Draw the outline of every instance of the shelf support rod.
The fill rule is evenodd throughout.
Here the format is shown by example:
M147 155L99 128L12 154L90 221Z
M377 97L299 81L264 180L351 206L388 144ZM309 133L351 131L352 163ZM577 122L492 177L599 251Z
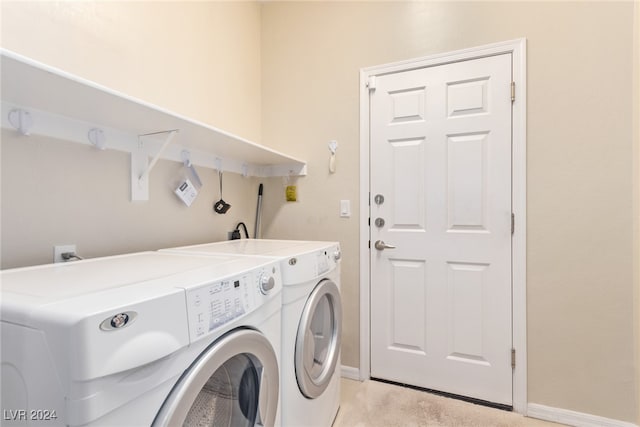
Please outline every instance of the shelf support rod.
M151 161L148 166L145 170L139 177L139 182L147 178L150 172L160 158L162 154L167 147L171 142L176 133L180 130L178 129L157 132L140 135L138 136L139 142L141 137L149 136L154 135L168 133L167 137L158 152Z

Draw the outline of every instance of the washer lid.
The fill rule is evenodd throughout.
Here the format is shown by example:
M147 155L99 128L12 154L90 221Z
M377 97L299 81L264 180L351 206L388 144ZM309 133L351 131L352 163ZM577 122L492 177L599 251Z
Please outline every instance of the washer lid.
M214 261L210 258L193 256L182 256L175 254L152 252L143 252L134 254L116 256L6 270L0 272L3 294L7 292L35 297L50 301L60 300L139 283L172 275L180 272L233 261L232 257L220 255Z
M189 325L186 306L186 295L191 289L252 272L276 265L278 262L262 257L216 257L148 252L120 256L3 271L0 275L3 287L0 303L0 314L3 321L39 330L44 334L50 347L61 381L77 380L85 381L129 370L158 360L189 345ZM276 291L269 293L270 301L280 302L280 295ZM262 295L257 286L252 290Z
M207 256L153 252L145 252L125 255L0 271L2 297L0 303L2 320L36 327L43 322L68 324L96 313L118 310L136 303L150 300L195 286L217 280L271 263L268 259L255 257Z

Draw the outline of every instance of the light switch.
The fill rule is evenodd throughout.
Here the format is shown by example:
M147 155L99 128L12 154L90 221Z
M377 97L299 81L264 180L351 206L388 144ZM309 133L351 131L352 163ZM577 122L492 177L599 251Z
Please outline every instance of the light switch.
M350 201L351 200L341 200L340 203L340 217L351 217Z

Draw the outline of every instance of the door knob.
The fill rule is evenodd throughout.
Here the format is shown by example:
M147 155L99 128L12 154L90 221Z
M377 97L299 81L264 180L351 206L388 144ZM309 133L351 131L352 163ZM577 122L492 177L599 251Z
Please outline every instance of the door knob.
M377 240L374 245L377 250L391 249L395 249L397 247L395 246L386 244L384 241L380 240Z

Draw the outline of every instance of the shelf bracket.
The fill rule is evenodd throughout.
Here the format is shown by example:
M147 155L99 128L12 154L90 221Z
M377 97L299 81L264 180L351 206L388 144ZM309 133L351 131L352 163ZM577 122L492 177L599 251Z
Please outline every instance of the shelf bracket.
M179 130L177 129L170 130L138 135L138 149L131 152L131 197L132 201L145 201L149 200L149 174L166 149L173 139L175 135ZM159 149L150 162L148 161L149 153L143 143L142 138L161 134L167 134L166 138Z
M139 135L139 143L141 137L151 136L161 134L168 133L166 138L158 152L151 161L148 166L144 171L139 177L139 180L147 179L150 172L157 162L167 147L171 142L173 138L178 131L178 128L173 130L151 133L147 134Z

